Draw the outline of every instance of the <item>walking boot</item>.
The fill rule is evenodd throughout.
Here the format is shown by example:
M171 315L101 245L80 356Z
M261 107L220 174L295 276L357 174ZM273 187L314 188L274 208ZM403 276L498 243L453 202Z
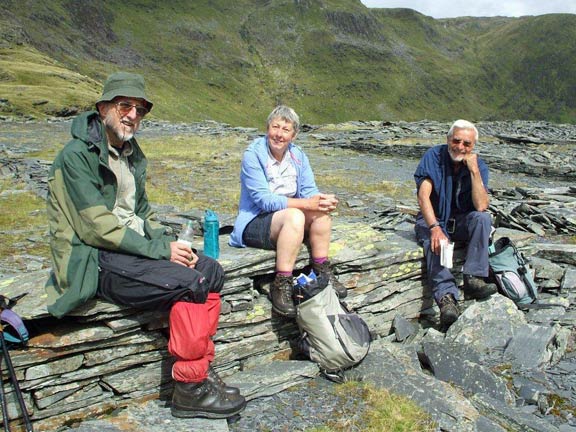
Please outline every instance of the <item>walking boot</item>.
M447 331L450 326L459 318L460 312L456 300L452 294L446 294L441 298L439 302L440 314L440 323L443 330Z
M203 417L213 419L224 419L235 415L242 411L245 407L246 401L244 397L240 395L230 397L207 379L199 383L187 383L176 381L172 399L171 412L174 417L188 418Z
M272 303L272 309L279 314L288 317L296 317L296 309L292 298L293 282L293 277L291 276L276 275L276 279L272 282L270 290L269 297Z
M221 378L213 367L209 365L207 380L211 381L214 386L218 387L229 396L236 396L240 395L240 389L236 387L228 386Z
M497 288L495 284L491 283L486 283L482 277L480 277L464 274L464 283L463 288L464 294L466 298L479 300L484 299L497 292Z
M323 263L313 263L312 266L314 272L318 277L330 282L333 288L336 292L339 298L345 298L347 295L347 290L345 286L339 281L333 272L330 265L330 261L326 261Z

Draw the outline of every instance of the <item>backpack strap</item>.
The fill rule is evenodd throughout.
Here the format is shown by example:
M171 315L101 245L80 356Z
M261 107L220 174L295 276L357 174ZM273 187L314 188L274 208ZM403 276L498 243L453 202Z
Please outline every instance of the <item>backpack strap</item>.
M537 302L526 304L517 304L518 309L521 310L545 309L549 309L557 307L561 307L565 309L566 309L566 306L561 304L553 303L540 303L536 301Z
M18 300L28 293L24 293L11 299L0 294L0 330L4 335L5 340L9 342L27 344L29 337L29 333L20 316L10 309L11 307L15 305ZM5 331L5 324L9 325L12 330L9 332Z
M27 329L24 324L22 320L16 313L9 309L3 309L0 315L0 321L8 324L16 331L16 336L3 330L5 339L9 342L26 344L28 342L29 336Z

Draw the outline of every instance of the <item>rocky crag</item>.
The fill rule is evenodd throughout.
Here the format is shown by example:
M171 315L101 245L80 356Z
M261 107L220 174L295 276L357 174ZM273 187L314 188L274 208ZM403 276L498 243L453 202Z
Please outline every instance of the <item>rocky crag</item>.
M464 313L445 335L437 330L439 312L430 297L422 265L422 253L412 234L415 206L403 204L367 207L360 216L336 219L331 254L338 275L350 292L346 303L367 321L375 337L371 352L361 365L347 372L348 379L362 380L412 398L432 416L441 431L568 431L576 429L576 394L574 336L576 293L576 247L571 241L576 233L576 189L570 186L543 188L494 189L490 210L498 227L496 235L512 237L530 261L541 290L540 302L552 304L551 308L522 311L500 294L484 302L462 301ZM318 367L298 357L292 345L299 332L294 322L274 316L265 294L275 265L272 252L227 247L227 218L223 220L220 261L227 271L221 325L215 339L217 346L216 367L229 383L239 385L250 402L245 412L233 421L179 420L169 415L170 359L166 351L166 316L156 313L143 313L93 300L63 320L52 320L45 311L43 285L48 273L46 268L15 273L3 272L0 284L3 295L11 296L28 292L15 309L26 321L32 335L28 348L10 351L36 431L206 430L210 431L301 430L339 418L361 417L364 405L334 396L333 384L318 376ZM334 132L345 141L371 141L383 148L377 135L388 129L429 128L445 133L444 125L374 124L366 123L349 132ZM186 219L200 220L196 213L159 212L161 222L176 228ZM21 422L12 391L5 382L13 427ZM321 128L310 127L306 138L331 143ZM25 172L22 160L15 172L13 161L4 164L6 176ZM515 154L502 139L496 137L495 149ZM574 151L572 142L560 139L545 146L565 146ZM307 252L303 249L297 264L301 268L307 264ZM29 175L30 181L42 185L40 167L37 175ZM522 151L522 156L536 157L536 151ZM510 127L508 135L520 135ZM111 412L104 420L94 418Z

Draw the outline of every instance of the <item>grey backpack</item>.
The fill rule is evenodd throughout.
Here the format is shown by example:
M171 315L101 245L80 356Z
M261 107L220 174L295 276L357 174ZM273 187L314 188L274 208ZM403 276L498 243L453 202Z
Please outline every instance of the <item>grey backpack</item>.
M538 288L533 278L529 267L522 253L516 247L510 238L506 237L502 237L490 245L489 264L491 273L501 293L514 301L517 305L522 306L528 305L536 302L538 293Z
M301 332L299 347L310 359L318 364L323 372L330 374L335 373L358 364L362 361L369 351L371 336L367 325L359 315L348 310L344 304L340 302L331 284L326 285L323 289L319 289L316 280L306 287L299 286L295 287L297 310L296 320Z

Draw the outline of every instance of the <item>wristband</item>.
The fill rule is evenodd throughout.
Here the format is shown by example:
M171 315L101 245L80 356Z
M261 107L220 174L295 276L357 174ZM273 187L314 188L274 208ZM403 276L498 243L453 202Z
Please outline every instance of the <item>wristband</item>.
M434 223L429 226L429 230L433 229L433 228L441 226L440 225L440 224L438 221Z

